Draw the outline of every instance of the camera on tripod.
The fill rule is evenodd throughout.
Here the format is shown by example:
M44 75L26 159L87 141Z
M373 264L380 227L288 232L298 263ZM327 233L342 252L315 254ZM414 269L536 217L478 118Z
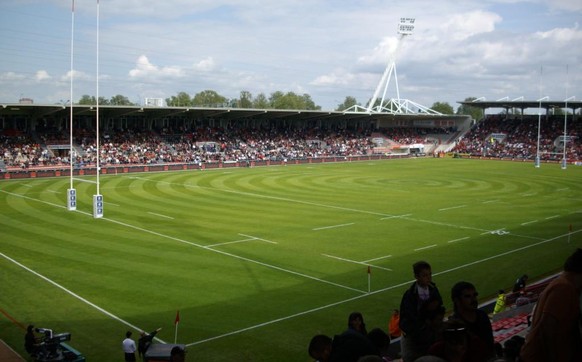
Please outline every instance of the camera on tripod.
M39 338L40 343L38 344L34 354L34 360L37 362L48 362L65 361L65 354L66 350L60 343L71 340L71 333L66 332L64 333L54 334L52 329L44 328L34 328L37 333L43 334L43 337Z

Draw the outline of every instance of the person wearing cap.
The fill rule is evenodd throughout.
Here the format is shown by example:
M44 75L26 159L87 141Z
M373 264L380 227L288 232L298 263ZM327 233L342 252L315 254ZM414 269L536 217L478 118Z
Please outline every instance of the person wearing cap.
M568 257L564 264L563 273L548 284L542 293L534 309L531 327L521 351L521 361L527 362L548 361L560 361L567 362L582 361L582 343L579 325L581 315L580 308L580 295L582 291L582 249L578 248L575 252Z

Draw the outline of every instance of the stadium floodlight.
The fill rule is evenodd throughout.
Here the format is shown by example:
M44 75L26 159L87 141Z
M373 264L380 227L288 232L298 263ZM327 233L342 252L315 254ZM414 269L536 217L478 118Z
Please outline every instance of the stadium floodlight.
M400 38L396 45L396 47L389 62L375 91L373 96L370 100L366 110L369 112L375 111L381 111L385 101L386 95L391 78L393 73L395 82L397 99L398 103L400 102L400 96L397 77L395 60L399 48L405 36L412 35L414 28L415 18L408 18L402 17L398 25L398 34L400 34ZM383 87L383 94L377 107L376 104Z
M564 125L563 146L563 156L561 168L564 169L568 168L567 167L567 162L566 145L568 140L567 133L567 119L568 107L567 105L569 100L571 100L575 99L575 96L573 96L566 99L565 98L564 121Z
M550 99L548 98L550 97L546 96L538 100L539 104L538 115L538 123L537 142L537 146L535 162L535 167L538 168L540 167L540 151L541 121L541 102L544 100Z
M414 26L415 18L400 18L400 22L398 25L398 33L404 35L412 35L414 28Z

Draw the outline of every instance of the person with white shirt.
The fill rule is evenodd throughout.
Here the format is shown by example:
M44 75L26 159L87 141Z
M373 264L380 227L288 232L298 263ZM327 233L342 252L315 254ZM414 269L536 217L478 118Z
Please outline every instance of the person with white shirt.
M125 357L125 361L128 362L135 362L136 360L135 352L137 350L135 341L131 338L132 332L127 330L126 334L126 338L123 340L122 345L123 350Z

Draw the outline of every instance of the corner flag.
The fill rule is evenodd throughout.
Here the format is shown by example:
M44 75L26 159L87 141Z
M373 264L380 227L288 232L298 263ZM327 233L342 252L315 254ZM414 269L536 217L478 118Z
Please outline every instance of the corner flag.
M371 289L371 267L369 264L367 269L368 279L368 293L370 293Z
M174 344L178 343L177 342L177 335L178 325L180 320L179 309L176 314L175 321L175 337Z

